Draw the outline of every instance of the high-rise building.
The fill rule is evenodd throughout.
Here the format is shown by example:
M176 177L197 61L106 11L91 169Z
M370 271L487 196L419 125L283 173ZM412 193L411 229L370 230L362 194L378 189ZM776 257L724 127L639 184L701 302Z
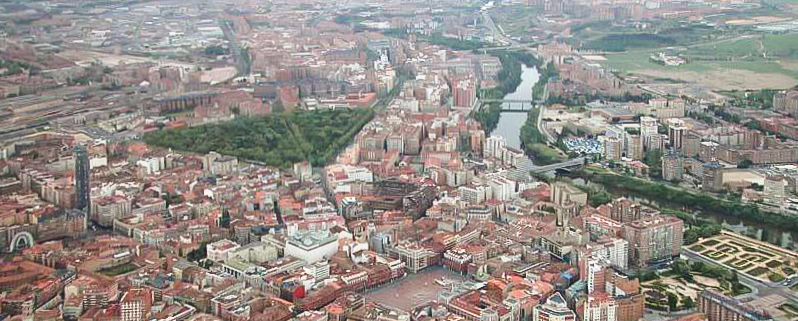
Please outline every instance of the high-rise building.
M644 218L639 220L624 224L623 229L623 238L629 242L629 255L631 264L638 267L643 266L654 261L671 258L680 254L683 237L683 221L675 216L667 215L656 215L658 216Z
M462 78L460 79L455 79L452 84L452 91L453 103L454 107L465 107L469 108L473 106L476 100L476 86L474 78Z
M682 146L681 152L687 157L695 158L699 155L700 151L700 147L701 139L698 135L690 133L683 135Z
M626 240L619 238L602 237L595 242L588 244L588 248L590 251L592 256L600 259L611 264L613 266L623 269L628 269L628 262L629 244Z
M663 150L665 147L666 143L668 139L667 135L660 134L656 134L649 137L648 144L646 147L646 151Z
M89 179L90 173L90 166L87 149L85 145L77 144L74 149L75 167L76 201L75 204L75 208L83 210L88 213L90 210L90 183Z
M121 321L142 321L147 319L147 315L150 311L153 300L153 293L147 289L131 289L124 295L120 301L121 303Z
M604 158L609 161L609 160L620 161L623 155L623 142L621 139L612 137L613 138L606 138L604 141Z
M625 134L626 140L626 157L636 160L642 160L645 156L641 135Z
M492 135L486 139L485 147L484 152L484 158L501 158L502 151L506 145L506 138L502 136Z
M687 127L678 126L674 126L669 128L669 141L671 146L680 151L683 147L684 140L684 136L687 130Z
M757 310L750 307L736 299L730 298L711 288L708 288L702 292L698 298L698 310L706 315L709 321L763 321L772 319L766 312Z
M702 165L702 185L704 190L715 192L723 190L723 180L722 176L723 168L718 162L710 162Z
M671 149L661 158L662 166L662 178L668 181L677 180L681 180L683 176L684 165L683 158L677 151Z
M768 175L764 181L764 198L767 203L773 204L780 205L784 202L785 198L785 186L787 182L785 181L784 177L780 176L772 175Z
M610 212L610 218L618 222L625 223L635 221L641 218L641 208L640 204L631 200L624 198L619 198L612 201Z
M605 291L605 275L607 270L606 266L597 260L589 260L585 266L586 270L586 274L588 294L590 294L598 291L601 292Z
M644 295L640 290L639 279L631 279L613 272L608 279L606 292L612 296L616 302L616 317L617 321L637 321L643 318L644 314Z
M650 150L650 146L651 140L655 135L659 135L658 132L658 124L656 118L648 117L645 116L640 118L640 131L642 140L646 151Z
M773 101L773 106L776 111L791 114L789 115L794 115L798 114L798 91L791 91L779 93L774 94Z

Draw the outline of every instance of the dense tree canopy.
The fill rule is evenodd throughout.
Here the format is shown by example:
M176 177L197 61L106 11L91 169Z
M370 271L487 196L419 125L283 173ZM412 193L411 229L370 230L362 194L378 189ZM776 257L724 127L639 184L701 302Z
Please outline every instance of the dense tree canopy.
M634 178L610 174L589 173L585 171L571 173L573 178L582 178L590 182L599 184L615 194L632 196L644 198L656 202L661 206L690 211L697 211L708 214L715 214L739 218L751 221L758 222L771 226L778 226L785 229L798 229L798 218L763 211L755 204L744 204L737 200L728 200L720 199L704 193L697 193L671 188L658 183L648 182Z
M162 130L148 134L144 138L147 143L158 146L199 153L217 152L221 154L235 156L243 159L259 161L271 166L282 167L289 167L294 163L308 160L315 166L322 166L332 159L339 152L344 149L357 132L373 117L373 112L367 109L339 110L325 111L298 111L255 118L240 117L233 121L217 124L171 130Z

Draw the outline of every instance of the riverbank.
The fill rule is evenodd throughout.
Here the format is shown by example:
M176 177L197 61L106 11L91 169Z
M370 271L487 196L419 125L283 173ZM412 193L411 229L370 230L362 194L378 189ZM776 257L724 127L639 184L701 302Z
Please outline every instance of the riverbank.
M527 118L520 130L520 138L523 150L532 160L535 165L549 165L567 160L568 157L559 150L551 147L547 145L547 140L544 134L540 132L538 127L540 114L540 110L535 108L530 110L527 115Z
M519 51L504 50L500 51L488 51L488 54L498 57L502 65L502 69L498 74L499 85L493 88L481 89L479 95L480 100L489 99L502 99L507 95L518 91L519 87L522 83L523 66L538 68L542 63L530 53L526 51ZM491 103L474 113L474 118L480 122L484 131L490 133L497 128L501 114L501 103Z
M768 229L795 231L798 227L798 218L786 216L775 213L762 211L756 204L744 204L738 201L723 200L704 193L692 193L687 191L675 189L664 185L635 178L596 171L584 170L572 173L570 177L583 179L587 183L594 183L602 186L611 193L618 196L633 196L653 201L665 208L672 208L683 211L698 212L700 216L707 216L714 215L722 217L729 217L752 222L759 222Z

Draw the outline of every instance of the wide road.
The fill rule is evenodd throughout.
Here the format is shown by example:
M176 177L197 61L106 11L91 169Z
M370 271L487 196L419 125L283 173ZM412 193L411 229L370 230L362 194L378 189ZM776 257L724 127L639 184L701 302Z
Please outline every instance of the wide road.
M236 77L240 77L249 75L250 69L249 57L243 57L242 50L237 39L231 21L220 21L220 24L223 31L225 37L230 43L230 48L232 52L234 59L236 63L237 73Z
M555 170L563 168L568 167L583 165L585 161L586 157L580 157L578 158L570 159L559 163L541 166L535 166L530 170L534 173L541 173Z
M508 44L508 47L518 47L522 45L518 42L508 37L498 28L490 15L486 10L481 12L483 19L483 24L490 29L494 37L494 40L497 40L505 44Z

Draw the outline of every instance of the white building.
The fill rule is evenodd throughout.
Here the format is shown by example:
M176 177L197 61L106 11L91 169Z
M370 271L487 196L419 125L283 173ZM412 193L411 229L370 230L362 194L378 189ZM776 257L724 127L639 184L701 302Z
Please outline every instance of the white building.
M262 263L273 260L278 258L278 253L277 248L266 243L257 242L253 242L248 244L235 249L235 250L229 252L228 258L236 258L251 263Z
M228 260L230 258L230 254L234 252L240 248L240 245L232 241L225 239L206 245L207 258L215 262L219 262Z
M586 263L587 271L586 273L587 277L587 283L588 293L593 293L597 289L601 290L603 291L605 287L604 282L604 272L605 267L597 260L591 260Z
M628 241L620 238L613 238L611 239L607 239L599 240L599 242L589 244L588 247L591 251L593 257L602 260L607 261L612 265L624 269L628 269Z
M492 195L494 199L500 200L504 201L512 198L516 195L515 190L515 182L505 178L498 177L493 179L489 183L490 187L492 191Z
M650 117L644 116L640 118L640 131L643 142L644 147L649 151L649 146L651 142L652 137L659 135L658 130L658 126L657 119Z
M544 304L540 304L534 307L532 321L569 321L576 320L576 315L567 305L567 301L563 298L561 294L557 292L549 297Z
M768 175L764 181L764 198L766 202L771 204L782 205L785 199L785 188L786 182L782 176Z
M506 145L506 138L502 136L492 135L486 139L484 153L483 153L485 158L501 158L502 151Z
M321 231L299 231L291 236L287 239L286 246L284 251L286 256L293 256L303 260L308 263L314 263L332 257L338 250L337 235L331 233L327 230Z
M617 306L614 298L603 292L600 292L588 295L587 301L585 302L582 317L582 321L592 321L596 320L607 321L616 321L616 308Z
M160 172L161 170L165 168L165 158L161 157L153 157L141 160L136 162L136 165L144 168L147 174L152 174Z
M343 164L334 164L325 168L325 183L328 189L336 193L346 193L350 192L351 188L350 184L357 183L369 183L373 182L373 173L367 168L359 166L354 166Z
M469 203L474 204L479 204L483 203L487 200L492 198L492 190L490 187L481 185L467 185L458 187L458 195L460 199Z
M328 261L322 260L306 266L303 268L306 273L313 276L317 281L325 279L329 277L330 273L330 266Z

